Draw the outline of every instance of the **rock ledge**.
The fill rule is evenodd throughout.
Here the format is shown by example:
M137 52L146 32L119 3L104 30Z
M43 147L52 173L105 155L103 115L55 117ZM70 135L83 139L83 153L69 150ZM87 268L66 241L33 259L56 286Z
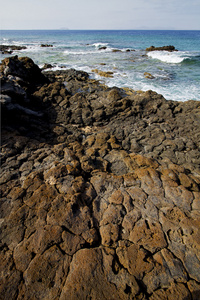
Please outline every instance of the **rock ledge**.
M42 73L30 58L11 57L3 61L0 68L2 86L1 90L2 118L1 166L0 235L1 260L0 299L61 299L91 299L96 300L119 299L199 299L200 291L200 237L200 103L195 101L181 102L167 101L155 92L128 92L119 88L109 88L90 78L86 72L72 70Z

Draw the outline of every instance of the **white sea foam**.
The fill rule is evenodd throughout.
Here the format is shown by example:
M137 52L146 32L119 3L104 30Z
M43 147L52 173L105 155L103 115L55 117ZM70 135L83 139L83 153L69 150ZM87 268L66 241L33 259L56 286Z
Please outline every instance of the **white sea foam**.
M177 52L159 51L152 51L147 53L148 57L155 59L157 59L164 62L169 63L177 64L183 62L184 60L189 58L186 54L186 52Z
M94 50L84 50L74 51L70 49L71 50L65 50L63 53L66 55L81 55L96 54L98 53L99 56L101 53L110 52L112 52L114 48L108 47L107 48L103 50L99 50L99 48L97 48Z
M24 45L24 42L22 41L13 40L12 43L15 45Z
M10 44L10 40L7 38L2 38L1 41L2 39L1 44L4 45L9 45Z
M97 52L95 51L90 51L92 50L86 51L77 51L65 50L63 53L66 55L84 55L93 54Z
M32 58L35 63L39 63L42 68L42 63L50 63L54 68L50 70L63 70L73 68L86 71L92 77L104 82L109 86L129 87L135 90L147 90L151 89L163 95L167 99L180 100L184 101L190 99L199 100L200 90L199 79L199 55L200 57L199 47L193 47L193 40L182 45L182 40L177 40L175 44L177 49L189 49L184 51L169 52L165 51L157 51L149 52L146 57L144 47L144 39L141 39L141 32L135 41L135 36L123 35L119 35L113 31L112 35L112 39L97 35L85 34L81 40L78 40L76 35L64 35L57 32L53 37L51 32L45 32L45 35L37 31L37 37L31 32L31 36L18 32L17 35L5 35L0 39L2 44L27 46L27 49L13 52L20 56L28 56ZM114 71L113 78L106 77L102 77L90 70L97 69L104 71ZM147 45L152 45L151 36L144 32L145 42L147 37ZM154 79L145 78L144 72L150 72L154 77ZM54 44L51 48L41 47L41 43L48 44ZM113 53L111 52L117 48L122 52ZM136 49L126 54L127 49ZM0 54L4 58L10 54ZM100 50L101 46L106 48ZM159 34L158 39L161 39Z
M22 53L31 52L39 52L41 50L40 47L36 46L27 46L26 45L27 49L24 49L20 50L20 54L22 51Z
M95 46L96 48L103 47L107 47L108 45L108 43L107 43L98 42L93 44L90 46Z
M50 48L42 47L41 46L40 44L36 44L28 45L26 43L26 49L23 49L19 51L22 52L37 52L41 51L43 52L50 51L54 48Z
M93 73L92 77L98 80L103 81L106 85L110 87L114 86L123 87L128 87L134 90L140 90L145 91L152 90L162 95L168 100L185 101L193 99L194 100L200 100L197 96L199 89L195 84L191 83L186 84L176 83L172 81L162 84L156 80L152 80L145 79L142 73L136 75L131 72L124 73L124 72L119 70L113 73L113 78L105 78ZM157 77L162 77L158 74L153 74ZM165 80L166 82L166 77Z

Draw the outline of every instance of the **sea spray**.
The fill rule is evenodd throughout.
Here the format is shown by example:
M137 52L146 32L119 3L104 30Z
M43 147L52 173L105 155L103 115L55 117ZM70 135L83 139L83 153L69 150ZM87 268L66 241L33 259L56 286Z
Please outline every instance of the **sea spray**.
M51 64L57 69L66 69L73 68L89 72L91 78L95 78L102 81L109 86L127 87L145 91L150 89L162 94L166 99L170 100L185 101L191 99L200 100L200 75L199 71L200 63L200 41L199 37L200 31L136 31L132 30L122 31L78 31L64 30L8 31L2 30L0 39L1 45L19 45L26 46L27 50L15 51L11 55L30 56L36 64L42 65L46 63ZM154 51L148 52L144 50L152 45L158 46L173 45L179 50L175 52L159 51ZM92 72L93 68L105 72L113 72L113 78L105 78ZM41 47L42 44L50 44L54 47ZM10 54L1 54L1 60ZM144 75L146 72L152 74L148 78Z

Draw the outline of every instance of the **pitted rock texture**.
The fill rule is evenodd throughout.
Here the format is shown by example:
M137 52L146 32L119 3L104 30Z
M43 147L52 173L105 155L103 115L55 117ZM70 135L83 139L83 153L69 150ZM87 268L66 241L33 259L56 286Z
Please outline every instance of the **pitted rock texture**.
M123 89L109 88L89 79L88 73L71 70L63 72L45 73L45 83L24 87L20 80L4 74L2 104L2 135L1 198L0 213L1 237L0 241L1 257L0 299L84 299L100 300L115 299L199 299L200 291L200 174L199 170L200 108L199 102L190 101L185 103L167 101L161 96L151 91L144 93L133 92L129 97ZM19 85L24 93L13 92L9 94L4 87L4 82L9 82L10 86ZM9 102L5 100L6 96L10 97Z

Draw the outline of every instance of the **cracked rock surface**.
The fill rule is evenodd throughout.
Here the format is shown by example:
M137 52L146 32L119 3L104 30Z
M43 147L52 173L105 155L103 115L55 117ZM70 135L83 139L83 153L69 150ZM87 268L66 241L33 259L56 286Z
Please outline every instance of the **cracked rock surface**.
M2 83L1 92L2 115L0 229L0 299L42 299L79 300L164 299L199 299L200 293L200 103L194 101L182 102L166 101L162 96L151 91L126 93L124 89L106 87L98 82L90 79L86 72L71 70L42 73L30 58L19 59L15 56L4 60L0 66Z

